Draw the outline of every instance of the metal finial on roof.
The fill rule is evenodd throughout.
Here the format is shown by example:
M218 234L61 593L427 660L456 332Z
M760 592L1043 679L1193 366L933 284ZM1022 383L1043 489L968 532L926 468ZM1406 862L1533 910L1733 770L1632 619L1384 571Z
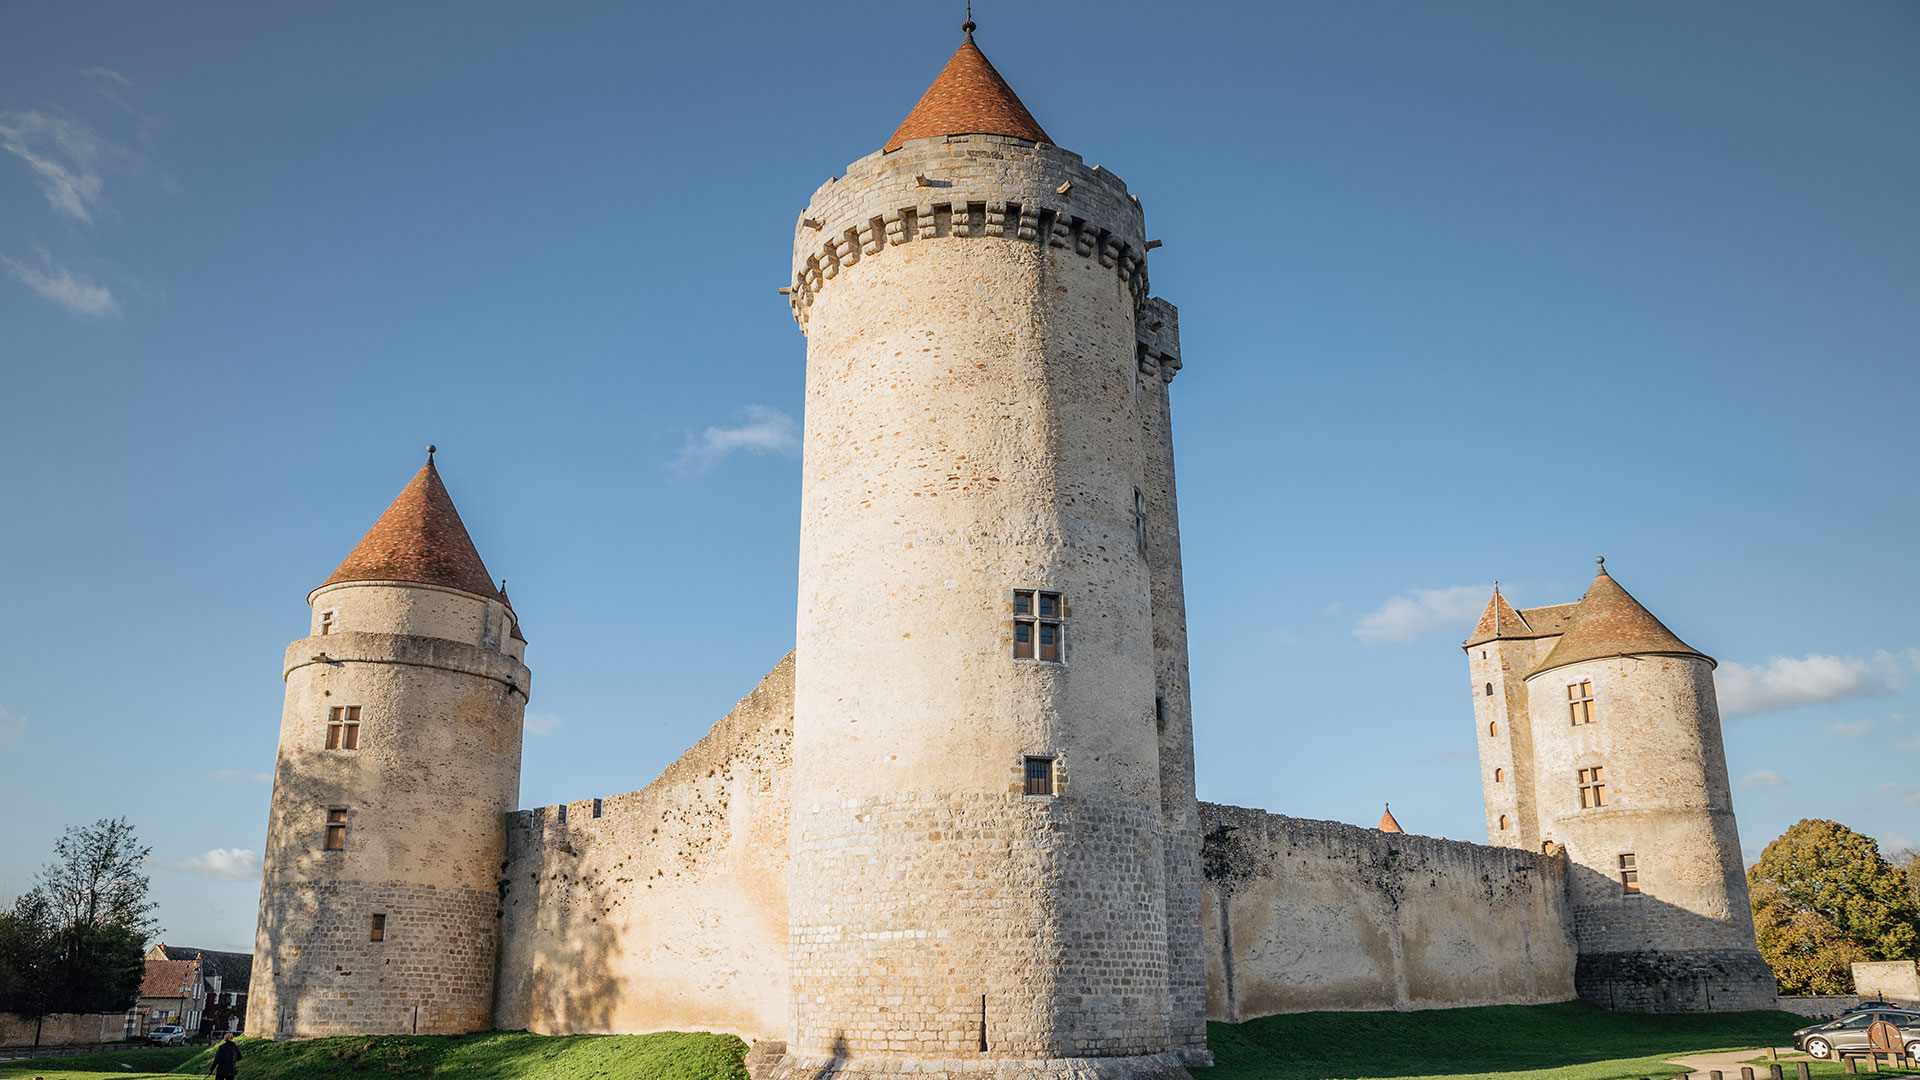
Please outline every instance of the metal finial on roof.
M973 43L973 33L976 28L971 12L971 5L970 0L966 5L966 20L963 24L963 30L965 37L965 43Z
M427 447L428 459L429 463L432 463L434 455L437 451L437 447L430 443Z
M1606 572L1604 556L1597 556L1596 561L1598 565L1598 572L1601 574L1606 574Z

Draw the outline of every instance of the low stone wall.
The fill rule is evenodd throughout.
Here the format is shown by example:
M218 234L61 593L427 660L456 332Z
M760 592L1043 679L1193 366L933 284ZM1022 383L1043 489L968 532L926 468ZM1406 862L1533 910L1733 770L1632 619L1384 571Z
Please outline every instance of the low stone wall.
M1327 1010L1400 1010L1552 1002L1572 999L1576 956L1565 890L1566 860L1522 851L1295 818L1244 808L1201 803L1206 878L1203 903L1208 1019L1235 1022L1278 1013Z
M1779 1010L1797 1014L1815 1020L1835 1019L1845 1011L1859 1005L1862 999L1857 995L1821 995L1783 996L1777 998Z
M550 1034L712 1030L752 1039L784 1039L789 1015L787 869L794 661L790 654L702 740L641 791L594 800L514 813L508 827L508 857L502 880L502 929L494 1026Z
M1887 1000L1908 1008L1920 1003L1920 969L1912 959L1895 961L1855 962L1850 966L1855 992L1861 999Z
M51 1014L39 1020L0 1012L0 1047L30 1047L35 1045L38 1025L38 1045L45 1047L84 1045L124 1041L126 1037L126 1019L124 1013L76 1014Z

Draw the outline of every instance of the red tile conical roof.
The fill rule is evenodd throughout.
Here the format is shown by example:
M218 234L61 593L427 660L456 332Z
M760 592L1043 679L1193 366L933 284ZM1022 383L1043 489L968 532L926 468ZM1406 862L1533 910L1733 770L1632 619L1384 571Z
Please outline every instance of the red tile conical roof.
M1500 592L1496 583L1493 593L1476 626L1463 646L1469 647L1494 640L1537 636L1524 618L1509 603Z
M896 151L908 140L966 134L988 134L1012 137L1039 143L1052 141L973 41L971 33L883 148L886 152Z
M1380 831L1392 833L1403 833L1404 831L1391 813L1389 807L1387 807L1377 828Z
M404 581L443 586L490 598L499 594L455 507L430 454L427 461L324 585L355 581Z
M1655 654L1694 656L1713 664L1713 660L1681 640L1611 578L1602 564L1592 585L1577 605L1558 643L1532 674L1579 662L1615 656Z

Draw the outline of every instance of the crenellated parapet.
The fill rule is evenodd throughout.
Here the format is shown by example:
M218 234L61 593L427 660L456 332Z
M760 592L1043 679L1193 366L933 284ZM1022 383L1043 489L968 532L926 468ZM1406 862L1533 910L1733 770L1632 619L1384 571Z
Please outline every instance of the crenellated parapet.
M945 239L998 238L1070 251L1114 270L1128 287L1138 308L1148 297L1143 211L1121 180L1099 166L1087 166L1077 154L1055 147L992 134L914 140L893 153L878 152L852 163L845 174L818 188L795 227L792 280L787 292L795 319L805 329L815 296L845 270L898 245Z

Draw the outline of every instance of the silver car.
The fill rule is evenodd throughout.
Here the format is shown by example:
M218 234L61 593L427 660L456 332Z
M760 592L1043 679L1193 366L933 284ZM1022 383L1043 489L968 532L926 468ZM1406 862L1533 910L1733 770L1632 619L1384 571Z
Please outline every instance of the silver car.
M1903 1045L1908 1057L1920 1057L1920 1012L1880 1009L1849 1013L1834 1021L1809 1026L1794 1032L1794 1047L1817 1059L1828 1059L1844 1055L1869 1053L1871 1049L1868 1041L1869 1029L1876 1021L1886 1021L1899 1029Z

